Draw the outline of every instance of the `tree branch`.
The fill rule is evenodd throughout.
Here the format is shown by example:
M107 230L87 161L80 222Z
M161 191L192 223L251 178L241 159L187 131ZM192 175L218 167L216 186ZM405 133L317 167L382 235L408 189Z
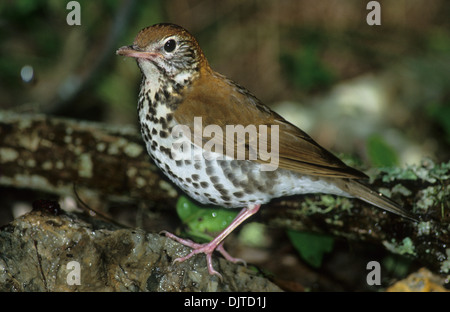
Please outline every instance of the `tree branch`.
M133 127L110 127L104 124L56 118L43 115L21 115L2 111L0 115L0 164L1 168L0 185L21 188L29 188L61 195L72 194L74 184L81 189L87 189L92 193L125 200L139 199L156 201L167 200L174 200L177 194L174 188L160 177L157 167L151 162L138 132Z

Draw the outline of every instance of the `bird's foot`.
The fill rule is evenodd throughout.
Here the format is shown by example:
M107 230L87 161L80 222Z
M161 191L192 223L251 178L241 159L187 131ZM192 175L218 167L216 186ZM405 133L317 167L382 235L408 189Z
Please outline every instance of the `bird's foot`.
M225 250L223 246L223 240L238 226L248 218L257 212L261 205L259 204L252 204L245 208L243 208L233 221L215 238L211 242L203 244L199 244L189 240L180 238L173 234L166 231L162 231L166 236L180 243L193 249L188 255L175 259L174 262L182 262L199 253L204 253L206 256L208 270L211 275L217 275L222 280L222 276L213 268L212 259L212 254L216 249L229 261L234 263L241 262L246 264L244 260L230 256Z
M244 260L230 256L228 252L223 248L223 242L218 243L214 240L208 243L203 244L199 244L194 242L190 240L181 238L171 233L166 231L161 231L165 236L182 244L193 249L189 254L183 257L176 258L173 262L182 262L188 259L197 254L202 253L206 254L206 260L209 274L213 275L217 275L222 280L222 275L214 269L212 262L212 253L216 250L220 252L224 257L224 258L233 263L237 263L240 262L246 265L246 263Z

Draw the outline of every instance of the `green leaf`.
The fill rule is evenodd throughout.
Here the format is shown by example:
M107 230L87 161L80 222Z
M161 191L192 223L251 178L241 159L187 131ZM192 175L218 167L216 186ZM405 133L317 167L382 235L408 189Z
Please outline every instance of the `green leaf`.
M176 210L178 215L186 227L186 234L192 238L204 242L210 241L216 233L218 233L227 227L234 219L238 213L238 211L231 209L199 206L184 196L180 196L176 206Z
M306 262L312 266L317 268L321 265L324 254L332 251L334 240L332 237L320 234L304 232L300 232L291 230L287 230L287 234L294 246L301 256Z
M385 141L381 136L377 135L372 135L374 136L369 137L367 143L367 147L370 160L374 167L394 167L399 165L398 157L396 151L389 145Z

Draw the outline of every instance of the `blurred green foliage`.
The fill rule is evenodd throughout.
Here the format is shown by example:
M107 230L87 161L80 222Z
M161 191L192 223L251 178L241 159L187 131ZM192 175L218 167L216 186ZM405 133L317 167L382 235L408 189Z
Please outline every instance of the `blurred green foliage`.
M450 37L449 37L447 32L442 29L438 28L437 28L430 32L429 36L427 38L427 43L428 47L431 52L436 52L440 54L443 53L447 54L450 53Z
M371 161L372 166L380 168L385 167L394 167L399 165L398 157L396 151L380 136L375 134L368 137L367 142L367 147L370 163Z
M287 234L294 246L301 256L307 263L316 268L320 267L322 263L323 256L327 253L331 252L333 248L334 239L330 236L314 233L293 231L288 229Z
M334 76L329 68L328 68L321 62L317 47L312 46L306 46L301 49L297 50L296 53L286 53L282 55L280 60L291 82L300 89L306 92L323 88L329 87L335 80Z
M412 260L407 258L406 257L394 254L390 254L383 258L382 263L383 267L390 276L394 276L399 278L402 277L406 276L408 272L412 262Z
M331 68L324 63L321 55L325 49L326 42L323 37L323 33L319 31L309 30L298 30L296 38L297 42L297 48L286 50L280 54L280 60L282 67L288 76L288 80L297 88L305 92L313 91L329 87L336 81L336 77Z

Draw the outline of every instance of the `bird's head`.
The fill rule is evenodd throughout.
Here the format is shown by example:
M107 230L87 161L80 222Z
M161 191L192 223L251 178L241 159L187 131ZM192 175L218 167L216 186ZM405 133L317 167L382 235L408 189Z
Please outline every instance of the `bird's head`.
M207 66L207 61L196 39L187 30L177 25L165 23L147 27L141 30L136 37L133 45L120 47L116 53L120 55L136 58L139 66L144 76L148 79L154 79L158 77L162 74L172 79L182 76L188 78L200 70L201 66Z

